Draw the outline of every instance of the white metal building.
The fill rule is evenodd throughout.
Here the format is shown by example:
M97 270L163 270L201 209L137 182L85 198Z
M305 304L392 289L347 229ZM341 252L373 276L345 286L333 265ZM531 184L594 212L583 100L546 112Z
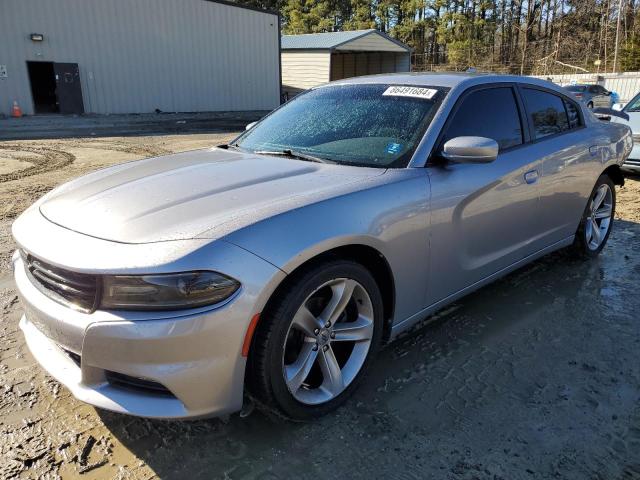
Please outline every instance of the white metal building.
M140 113L157 111L183 112L271 110L280 104L280 39L278 14L241 6L222 0L0 0L0 113L9 114L14 100L18 102L24 113Z
M409 72L411 65L411 48L379 31L372 29L366 30L282 36L282 75L283 91L291 96L309 88L334 80L370 74L400 72Z

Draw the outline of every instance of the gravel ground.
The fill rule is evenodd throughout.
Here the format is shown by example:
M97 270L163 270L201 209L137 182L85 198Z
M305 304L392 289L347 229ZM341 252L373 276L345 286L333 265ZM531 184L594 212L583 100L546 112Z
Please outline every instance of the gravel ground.
M0 142L0 378L0 478L230 478L420 478L466 480L571 479L640 479L640 296L636 293L640 276L640 179L630 178L618 192L617 219L609 243L598 260L578 262L559 251L483 289L443 311L432 322L387 346L373 366L371 374L351 400L338 412L309 425L273 421L262 413L196 422L162 422L127 417L96 410L77 401L33 362L17 327L21 311L7 264L14 246L9 233L11 222L24 208L55 185L96 168L141 157L208 146L229 139L233 134Z

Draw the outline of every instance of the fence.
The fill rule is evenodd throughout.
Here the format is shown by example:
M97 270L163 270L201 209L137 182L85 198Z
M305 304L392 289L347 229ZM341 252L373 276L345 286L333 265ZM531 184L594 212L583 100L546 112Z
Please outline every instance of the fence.
M619 95L621 103L625 103L631 100L636 94L640 92L640 72L626 72L618 74L599 74L592 73L584 74L569 74L538 76L533 76L536 78L546 79L560 85L567 85L573 83L597 84L601 85L608 90L616 92Z

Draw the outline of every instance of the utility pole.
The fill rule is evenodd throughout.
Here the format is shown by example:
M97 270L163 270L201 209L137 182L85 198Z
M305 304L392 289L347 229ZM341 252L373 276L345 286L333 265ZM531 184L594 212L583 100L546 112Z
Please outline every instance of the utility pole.
M616 30L615 43L614 56L613 69L612 73L616 73L617 68L618 46L619 38L620 24L622 9L622 0L619 0L619 5L618 10Z

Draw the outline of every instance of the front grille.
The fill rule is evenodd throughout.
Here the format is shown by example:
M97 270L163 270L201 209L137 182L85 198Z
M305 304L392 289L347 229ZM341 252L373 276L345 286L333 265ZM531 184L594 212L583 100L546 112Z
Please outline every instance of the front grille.
M159 383L149 380L131 376L111 371L105 371L106 378L109 383L113 385L121 388L159 395L168 395L173 396L171 392L165 387Z
M623 163L626 165L640 167L640 160L636 159L628 159Z
M60 303L75 309L88 313L95 311L98 301L98 287L99 277L93 275L76 273L49 264L30 255L23 255L26 266L27 274L31 281L43 294Z

